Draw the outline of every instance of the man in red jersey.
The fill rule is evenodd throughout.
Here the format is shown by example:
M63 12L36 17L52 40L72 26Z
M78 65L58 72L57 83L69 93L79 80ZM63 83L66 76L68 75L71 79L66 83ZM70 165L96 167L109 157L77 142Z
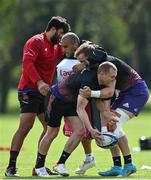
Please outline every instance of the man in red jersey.
M51 18L46 28L45 32L36 35L30 38L26 43L23 50L22 73L19 83L18 88L18 97L20 104L20 123L18 128L14 135L12 140L10 154L9 163L4 176L17 176L16 171L16 164L17 158L25 138L28 133L33 126L36 116L40 120L43 127L43 131L40 137L39 142L44 134L46 130L46 124L44 120L44 100L47 93L51 84L54 74L56 66L57 59L62 59L62 49L59 43L59 41L63 34L64 34L70 30L70 27L65 18L59 17L61 16L57 16Z

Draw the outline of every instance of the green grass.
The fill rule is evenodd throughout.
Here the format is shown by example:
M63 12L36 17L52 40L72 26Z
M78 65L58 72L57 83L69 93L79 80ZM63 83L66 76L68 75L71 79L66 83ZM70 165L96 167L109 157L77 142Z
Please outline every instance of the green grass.
M38 120L36 120L35 125L26 139L24 143L23 148L18 159L18 163L17 165L19 168L18 173L24 178L27 176L31 178L31 170L34 165L36 156L37 148L37 142L39 135L41 131L41 126ZM150 114L148 113L142 113L139 117L129 121L125 126L125 130L128 135L129 140L131 148L139 146L138 141L139 137L143 135L150 138L150 131L151 127ZM10 146L12 136L18 126L18 115L6 115L5 116L1 116L0 123L1 124L0 129L1 134L0 139L0 146L6 146L6 147ZM89 170L85 178L97 178L97 172L100 170L106 170L112 166L111 156L108 150L101 149L95 145L95 142L93 142L93 152L97 161L96 167ZM142 165L146 165L151 166L151 151L142 151L140 152L132 152L133 159L138 169L137 173L132 175L130 178L151 178L151 170L141 170ZM67 138L62 135L62 129L59 135L52 145L49 151L47 158L46 164L49 168L57 161L59 157ZM80 145L72 154L67 162L67 166L70 172L72 178L82 178L74 174L74 170L80 165L84 158L84 154L81 145ZM7 165L9 156L9 151L0 151L0 178L4 178L3 174Z
M106 170L112 166L112 162L111 157L109 150L105 150L100 148L96 146L95 142L93 142L93 152L97 163L96 167L89 170L85 176L76 176L74 171L81 163L84 159L84 155L83 150L81 144L77 148L70 157L67 162L66 165L70 172L70 178L75 179L104 179L98 176L97 172L101 170ZM19 156L17 164L18 172L21 176L20 178L25 179L36 178L31 176L31 170L35 163L37 148L37 143L39 135L42 129L40 124L37 119L33 128L25 140L24 145L23 143L23 148ZM124 129L128 136L131 149L139 146L139 139L142 135L147 137L151 137L151 124L150 115L151 115L149 111L144 111L138 117L131 120L125 125ZM18 126L19 120L18 121L19 116L15 114L0 115L0 147L6 147L10 146L11 141L12 137ZM141 169L142 165L151 166L151 149L150 151L132 152L133 161L136 164L138 171L134 174L127 178L129 179L151 179L151 170L145 170ZM53 164L57 161L62 151L67 138L63 136L61 128L59 135L52 145L47 156L46 166L51 168ZM4 179L4 171L7 166L9 157L9 151L0 151L0 179ZM9 109L16 108L17 103L15 100L11 100ZM11 99L15 99L16 93L10 95ZM51 177L52 178L63 178L58 176L56 177Z

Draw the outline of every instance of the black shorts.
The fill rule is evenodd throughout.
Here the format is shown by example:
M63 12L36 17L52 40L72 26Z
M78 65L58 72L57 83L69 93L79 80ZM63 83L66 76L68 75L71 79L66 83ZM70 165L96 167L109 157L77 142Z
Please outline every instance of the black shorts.
M49 92L46 98L46 102L45 106L46 104L45 119L46 121L48 126L53 127L60 127L61 123L61 120L64 115L65 117L72 116L77 116L76 107L76 101L75 103L71 103L65 102L55 96L50 92Z
M38 92L34 92L22 93L18 92L18 98L20 105L20 112L23 113L35 113L37 114L44 113L44 108L45 96L42 95Z

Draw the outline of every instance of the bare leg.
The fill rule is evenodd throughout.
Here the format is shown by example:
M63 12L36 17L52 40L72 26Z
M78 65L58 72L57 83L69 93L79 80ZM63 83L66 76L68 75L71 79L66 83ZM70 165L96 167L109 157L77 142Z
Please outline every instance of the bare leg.
M124 136L120 138L119 141L119 146L121 151L124 157L125 156L126 156L130 154L130 150L128 145L128 141L126 136Z
M120 156L120 149L118 145L115 146L111 149L110 149L112 156L113 157Z
M25 138L29 132L30 130L33 126L35 119L36 114L34 113L21 113L20 115L20 119L19 126L12 139L11 148L10 152L9 163L7 169L5 173L6 176L16 176L16 166L17 158L19 154L21 148L23 144Z
M91 140L83 140L81 141L85 154L87 154L92 153Z
M21 148L25 138L29 132L30 130L33 126L35 119L36 114L34 113L23 113L21 114L20 115L20 122L19 127L13 137L11 145L11 150L14 151L20 151Z
M48 126L47 125L47 130L39 145L39 153L45 155L46 155L52 142L58 134L59 130L59 127L55 128Z
M78 146L84 134L85 128L84 130L84 126L82 122L78 117L79 116L74 116L72 117L68 117L69 120L72 128L73 129L73 133L72 134L69 138L66 144L65 143L64 151L69 152L67 153L72 153L74 149Z
M75 173L78 174L85 174L86 171L91 168L95 166L96 162L95 161L92 153L91 140L82 140L82 143L84 151L86 156L84 161L82 165L76 169Z
M82 143L81 141L85 154L85 158L84 162L88 162L95 161L94 158L92 151L92 147L91 144L92 140L90 139L84 139L83 141L82 139Z
M66 160L68 159L70 155L75 149L79 144L84 134L84 129L85 131L83 123L78 117L79 116L71 116L73 117L68 117L69 122L70 120L71 128L73 129L73 133L72 134L69 138L66 144L65 145L64 149L60 157L58 162L56 163L59 164L65 164Z
M40 142L46 132L47 128L47 123L46 125L44 113L42 113L38 115L38 118L41 123L43 127L43 130L39 138L38 144L38 148L40 143Z

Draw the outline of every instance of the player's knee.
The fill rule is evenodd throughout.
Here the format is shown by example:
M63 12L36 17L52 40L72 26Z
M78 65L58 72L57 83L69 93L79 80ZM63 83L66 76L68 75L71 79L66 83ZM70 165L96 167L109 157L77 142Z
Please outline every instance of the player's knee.
M49 128L51 129L47 129L45 136L50 139L52 140L56 138L58 134L59 131L58 128Z
M85 132L85 131L84 127L79 127L81 128L78 128L74 130L73 131L74 134L76 134L76 136L81 137L83 137Z
M115 110L115 114L117 114L118 119L117 117L118 122L116 124L117 127L116 128L114 131L114 134L119 138L123 137L124 135L125 137L125 133L122 128L123 124L129 120L131 118L126 114L128 113L125 113L122 109L118 108Z
M117 117L118 122L121 124L122 124L128 121L130 119L129 115L122 109L118 108L114 110L115 114Z
M85 133L85 129L81 129L78 134L79 134L80 137L83 137Z
M115 130L114 129L114 133L118 139L124 136L125 136L125 132L123 130L121 126L117 126Z
M32 129L33 125L26 125L28 126L20 127L18 130L18 132L23 135L27 135L30 130Z

